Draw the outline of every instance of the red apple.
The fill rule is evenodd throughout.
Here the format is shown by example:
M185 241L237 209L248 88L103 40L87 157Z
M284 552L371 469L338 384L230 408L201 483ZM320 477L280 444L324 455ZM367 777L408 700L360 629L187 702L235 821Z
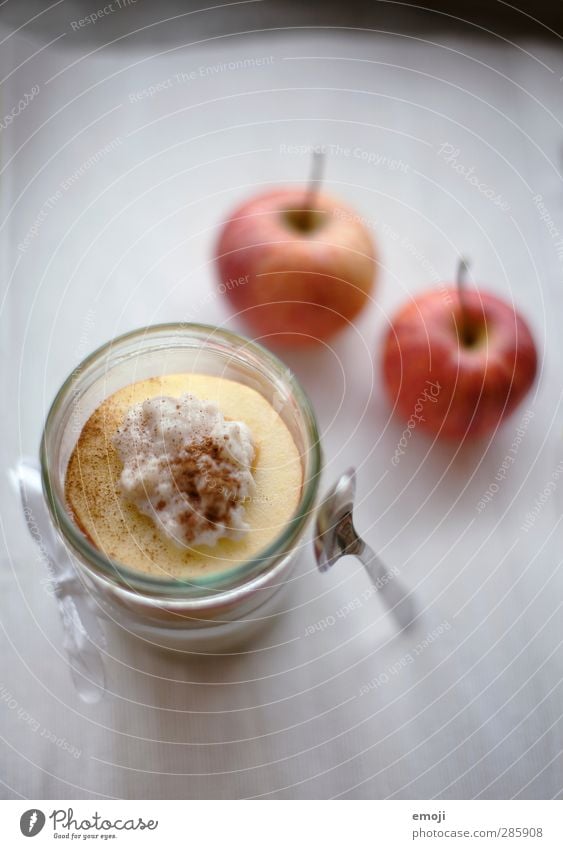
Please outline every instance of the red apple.
M223 227L216 250L216 259L220 290L252 330L270 344L281 346L305 346L327 339L354 319L366 304L373 289L376 266L375 251L371 236L358 215L339 201L324 193L315 193L313 201L302 188L285 188L266 192L252 198L237 208Z
M478 436L494 430L501 421L515 409L533 384L537 368L537 353L533 338L525 321L512 306L491 294L447 288L427 292L416 297L403 307L393 320L384 344L383 369L385 386L396 411L411 425L445 437L460 439L466 436Z

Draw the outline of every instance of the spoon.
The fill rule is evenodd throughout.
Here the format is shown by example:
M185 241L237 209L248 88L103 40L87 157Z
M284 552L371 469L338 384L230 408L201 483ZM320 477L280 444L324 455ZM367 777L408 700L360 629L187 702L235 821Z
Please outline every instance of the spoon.
M93 704L99 701L105 693L105 666L99 646L105 646L105 638L97 617L93 602L79 578L68 551L59 539L53 527L44 499L39 468L35 460L22 457L12 475L13 481L19 489L26 521L31 535L40 548L42 556L49 573L50 581L58 606L64 633L63 644L67 654L71 676L78 695L86 703Z
M317 511L314 545L315 556L320 572L326 572L344 555L355 555L364 566L372 582L393 614L401 630L406 628L415 620L416 610L412 598L392 572L388 571L376 553L358 534L353 523L353 508L356 485L356 471L352 468L344 473L327 495Z

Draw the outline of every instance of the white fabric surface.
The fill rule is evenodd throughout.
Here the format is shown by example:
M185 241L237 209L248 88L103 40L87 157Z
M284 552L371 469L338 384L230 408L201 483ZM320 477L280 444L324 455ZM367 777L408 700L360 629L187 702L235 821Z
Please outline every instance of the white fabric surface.
M2 164L2 423L1 460L5 471L19 454L36 452L45 413L60 383L83 356L115 334L152 322L194 319L241 329L213 290L212 246L220 223L235 202L271 183L305 180L309 157L287 152L284 145L339 144L327 158L327 185L374 225L383 265L376 299L357 327L324 350L286 357L316 404L326 458L325 486L351 463L359 467L358 527L415 591L422 614L415 632L398 636L376 596L348 611L367 588L366 576L351 559L320 577L308 548L292 587L287 612L243 653L211 658L157 653L108 629L109 697L89 708L75 696L66 665L56 607L42 582L44 575L6 476L1 481L1 527L5 551L1 569L0 777L5 798L157 797L549 798L562 795L561 673L562 665L561 476L527 533L521 526L563 459L561 400L563 287L561 257L532 197L539 193L559 231L563 232L561 181L561 54L540 45L387 36L355 31L239 35L174 51L103 48L85 58L67 37L27 61L42 45L22 31L1 45L2 77L20 65L1 86L1 116L37 83L41 91L0 136ZM402 431L382 395L377 351L391 311L410 294L452 276L459 252L470 255L479 284L516 301L530 321L541 347L541 376L526 403L493 439L457 450L415 434L397 468L390 461ZM511 467L486 509L476 510L512 443L526 410L533 411ZM496 206L437 152L444 142L459 148L458 161L509 203L507 212ZM63 181L109 143L111 148L67 190ZM170 87L132 103L128 95L171 78ZM43 208L43 220L24 253L17 249ZM217 68L223 62L263 58L255 67ZM307 628L327 618L336 623L306 637ZM379 157L370 164L356 148Z

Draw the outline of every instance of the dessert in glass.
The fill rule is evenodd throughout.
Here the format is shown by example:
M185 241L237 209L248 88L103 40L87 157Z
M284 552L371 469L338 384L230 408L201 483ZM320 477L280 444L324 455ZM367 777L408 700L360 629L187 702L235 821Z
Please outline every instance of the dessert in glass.
M51 517L71 554L82 579L105 615L122 627L159 646L200 650L226 650L273 617L280 603L280 590L289 583L304 531L315 507L321 467L321 455L315 418L308 399L287 366L261 346L231 332L202 324L157 325L121 336L96 351L75 369L58 393L48 415L40 449L43 486Z

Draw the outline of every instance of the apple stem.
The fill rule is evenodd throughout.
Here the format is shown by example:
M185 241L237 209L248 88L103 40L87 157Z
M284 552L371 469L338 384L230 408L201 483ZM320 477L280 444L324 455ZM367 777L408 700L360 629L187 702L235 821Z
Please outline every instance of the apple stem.
M466 289L467 277L470 266L470 261L464 257L460 257L458 263L456 279L456 283L461 311L461 338L465 343L470 344L471 331L466 299Z
M313 150L311 164L311 168L304 205L304 215L303 219L306 227L312 229L314 226L314 218L316 210L317 200L324 173L325 155L321 150Z

